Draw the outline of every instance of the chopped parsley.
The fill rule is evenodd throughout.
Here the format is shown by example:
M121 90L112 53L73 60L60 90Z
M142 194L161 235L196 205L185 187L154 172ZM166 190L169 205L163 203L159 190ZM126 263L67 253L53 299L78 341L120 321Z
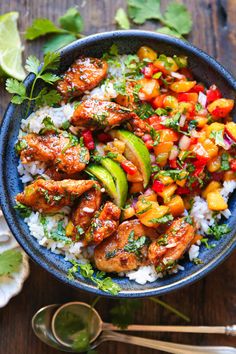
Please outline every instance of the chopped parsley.
M164 215L163 217L158 218L154 218L150 220L149 221L153 223L165 223L173 220L174 219L172 215L170 214L166 214L168 215Z
M209 235L213 236L218 240L223 236L226 234L228 234L231 230L229 226L225 224L220 224L222 225L214 225L210 227L209 228L207 231L207 235Z
M20 216L25 218L30 216L30 215L32 212L31 208L19 202L16 202L16 206L15 204L14 209L15 209L19 212Z
M85 278L90 279L93 283L97 285L99 289L105 292L107 292L113 295L117 295L120 291L121 289L117 283L113 282L113 280L109 277L105 277L105 273L103 272L95 272L90 263L84 263L86 264L78 263L78 262L74 260L69 260L72 265L72 266L68 271L68 277L71 281L75 279L75 275L80 269L80 274Z

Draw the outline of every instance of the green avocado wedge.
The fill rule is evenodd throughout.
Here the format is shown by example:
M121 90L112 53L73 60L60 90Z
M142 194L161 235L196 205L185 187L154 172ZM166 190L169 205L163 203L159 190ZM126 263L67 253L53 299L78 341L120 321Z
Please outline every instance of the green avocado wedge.
M123 192L124 193L126 191L126 195L120 194L119 190L120 191L122 192L122 188L121 184L125 182L124 181L123 178L119 179L119 173L117 173L113 171L113 176L115 173L116 177L115 176L114 180L112 175L108 170L108 169L100 165L93 164L89 164L86 169L86 172L95 176L104 187L106 191L112 199L117 206L122 207L121 202L123 203L125 202L127 197L127 193L126 189L124 187ZM113 162L116 166L117 165L114 161L111 160L111 164L109 161L104 163L107 165L120 172L116 167L114 168ZM111 159L104 159L106 160L110 160ZM126 179L126 183L127 185L127 181Z
M127 178L125 173L118 163L109 158L105 158L101 160L101 162L102 166L106 168L112 176L114 180L116 186L116 190L118 194L118 197L116 203L119 207L123 207L126 201L128 192L128 185Z
M146 146L142 140L131 132L124 130L112 130L110 133L113 137L125 142L126 146L124 154L126 158L132 162L139 170L143 176L143 183L145 189L148 185L151 174L151 161L149 152Z

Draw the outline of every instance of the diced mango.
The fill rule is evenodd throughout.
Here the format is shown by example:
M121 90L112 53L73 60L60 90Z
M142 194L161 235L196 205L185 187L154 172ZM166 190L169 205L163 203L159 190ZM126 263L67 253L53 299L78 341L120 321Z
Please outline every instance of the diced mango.
M173 96L169 95L165 97L163 101L163 107L166 108L177 109L178 107L178 100Z
M234 122L228 122L226 125L226 132L236 143L236 123Z
M148 194L143 194L139 196L138 200L141 201L139 200L144 201L150 201L157 202L157 195L154 191L150 189Z
M141 182L134 182L133 184L132 182L130 189L129 188L129 193L132 194L139 193L144 191L143 183Z
M154 152L156 156L157 156L162 153L169 153L171 150L174 144L172 141L168 141L170 142L162 142L160 143L156 146L154 146Z
M216 181L211 181L207 186L202 193L202 197L206 199L208 193L218 190L222 187L221 186L220 182Z
M227 171L224 173L224 181L236 181L236 172L235 172L231 170Z
M65 231L65 233L67 237L71 237L73 234L74 229L74 225L72 221L70 220L66 226Z
M140 100L146 100L148 101L157 96L158 96L160 91L159 90L160 86L157 80L153 79L141 78L138 82L139 85L141 85L141 87L139 91L139 96Z
M214 101L207 106L207 110L214 116L218 118L222 118L225 117L230 113L234 106L234 100L230 99L221 98Z
M165 74L169 74L168 73L177 71L179 68L175 61L170 57L166 57L166 60L163 60L159 59L155 60L153 64L157 68L162 72ZM168 62L168 65L166 65L166 61Z
M218 155L219 148L218 147L218 146L213 143L210 139L206 139L206 140L202 142L202 144L204 148L208 154L210 158L212 158Z
M130 218L134 216L135 214L135 209L133 207L129 207L125 209L124 208L122 215L122 219L125 220Z
M178 186L182 187L186 184L187 180L188 179L184 179L180 180L177 180L176 183Z
M134 174L133 175L127 174L127 180L130 182L134 182L132 183L139 182L143 182L143 177L140 171L136 170L138 171Z
M178 141L178 133L174 131L171 129L165 128L167 129L163 129L159 131L160 137L160 142L173 142Z
M179 216L184 213L185 208L183 200L180 196L174 196L167 204L167 206L170 208L170 212L174 217Z
M199 116L195 116L194 119L195 120L197 121L197 126L198 128L202 128L207 124L208 120L207 118Z
M157 53L154 50L147 46L144 46L140 47L137 53L137 57L138 56L140 60L147 59L152 60L150 61L154 61L157 57Z
M219 191L214 191L207 194L207 201L208 207L210 210L217 211L222 211L228 208L228 206L226 202L224 200Z
M213 123L207 126L207 131L206 129L207 135L207 137L211 137L210 136L213 131L219 131L224 130L225 126L224 124L216 122Z
M172 178L169 176L165 176L160 173L159 175L158 173L158 180L164 184L165 185L169 185L173 183L174 182Z
M221 166L221 157L218 155L214 157L207 163L207 168L210 173L215 172L219 170Z
M169 153L165 152L158 154L157 158L156 159L157 164L161 167L163 167L167 164L168 156L169 158Z
M165 204L168 203L175 192L177 188L177 185L175 184L171 184L171 185L164 187L164 190L163 191L158 193L158 195L162 197Z
M158 222L154 219L158 219L162 217L168 213L169 211L169 207L167 206L162 205L160 206L156 203L154 204L153 204L152 208L147 211L146 213L137 215L141 223L148 227L154 227L158 226Z
M191 242L191 245L198 243L196 242L202 239L204 237L202 235L198 234L196 234Z
M170 89L175 92L179 93L183 92L187 92L193 88L196 84L196 81L180 81L182 80L174 82L170 85Z

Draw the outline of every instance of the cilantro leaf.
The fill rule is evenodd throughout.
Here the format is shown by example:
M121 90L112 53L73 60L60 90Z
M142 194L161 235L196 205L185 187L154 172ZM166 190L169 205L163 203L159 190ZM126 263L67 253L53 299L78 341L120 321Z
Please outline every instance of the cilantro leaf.
M156 30L157 32L168 35L176 37L181 39L182 37L183 39L182 35L177 32L177 31L166 26L162 27L161 27Z
M135 312L140 306L140 302L139 300L131 299L133 300L126 299L122 299L124 300L120 300L118 304L112 308L110 312L112 324L120 328L120 329L124 329L134 322L134 318Z
M52 84L59 80L60 78L60 77L52 73L48 72L47 73L40 75L40 77L43 81L47 83Z
M217 131L213 130L210 135L210 139L211 138L215 139L215 144L224 148L225 148L224 135L223 137L224 129Z
M41 70L41 74L47 70L54 70L58 69L60 61L60 53L54 52L48 52L44 57L44 61L43 66Z
M61 95L59 94L57 90L53 90L55 89L48 91L46 88L42 90L38 96L35 101L37 106L41 106L45 105L52 106L59 103L61 99Z
M146 20L151 19L155 19L160 20L162 17L160 9L160 0L128 0L128 14L129 16L133 21L134 22L138 24L143 24Z
M74 7L73 8L69 8L64 15L59 18L59 22L61 27L66 30L75 34L77 34L83 31L84 27L84 24L83 19L81 15L78 10Z
M19 202L16 202L16 206L15 204L14 209L15 209L19 212L20 216L25 218L26 217L30 216L30 215L32 211L30 208L31 207L28 207L25 205Z
M119 8L116 13L115 16L115 20L119 27L123 29L128 30L130 28L130 24L129 19L124 9L123 8Z
M143 119L143 120L148 118L155 113L155 111L149 103L143 103L139 105L138 106L135 111L136 114L142 119Z
M46 18L38 18L34 20L31 26L26 29L25 38L28 40L33 40L41 36L52 33L58 33L63 32L63 30L59 28L50 20Z
M6 81L6 89L9 93L16 94L22 97L24 97L26 94L26 89L23 83L18 81L18 80L12 78L8 78Z
M223 153L221 157L221 170L226 171L230 169L229 158L229 154L227 153Z
M14 250L8 250L0 254L0 276L7 275L11 274L18 271L20 266L22 262L22 254L20 251L16 250L12 249Z
M164 215L163 217L158 218L154 218L150 220L150 222L157 223L165 223L169 221L172 221L174 219L172 215L170 214L166 214L168 215Z
M125 251L130 253L134 253L138 256L141 249L141 248L149 242L149 239L145 236L141 236L140 238L136 239L134 237L134 231L132 230L129 235L128 239L128 243L125 245L124 250Z
M77 38L74 34L64 33L60 34L58 34L54 36L53 36L47 41L45 43L43 47L43 51L45 54L49 52L52 52L57 50L76 40Z
M37 75L40 63L39 59L36 57L32 55L30 56L26 59L26 63L25 68L28 72L31 72Z
M168 5L164 14L164 19L162 22L169 27L175 31L180 35L185 35L189 33L191 31L192 27L192 20L191 15L185 5L179 3L173 2L169 4Z
M225 224L220 224L222 225L214 225L208 228L207 235L211 235L215 237L218 240L223 236L231 231L230 227L229 226Z

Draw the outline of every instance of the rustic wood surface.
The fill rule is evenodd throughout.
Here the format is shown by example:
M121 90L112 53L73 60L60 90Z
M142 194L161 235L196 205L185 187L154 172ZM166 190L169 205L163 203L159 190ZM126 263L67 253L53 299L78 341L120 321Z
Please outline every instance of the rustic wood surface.
M46 346L35 337L31 328L31 317L40 307L53 303L61 303L73 300L79 300L92 301L92 296L63 285L35 264L31 263L31 274L20 295L10 301L9 305L0 310L0 354L54 354L59 352ZM228 260L205 278L191 286L160 298L191 316L191 325L218 325L233 324L236 320L236 262L234 253ZM188 40L215 57L232 72L236 75L236 59L235 55L236 45L236 0L184 0L192 14L194 25ZM113 18L117 8L125 5L125 0L89 0L85 1L77 0L1 0L0 5L0 14L15 10L20 12L19 26L22 33L35 17L47 17L55 21L69 7L78 5L85 19L85 34L90 34L115 29ZM185 324L184 321L162 308L146 299L141 301L141 307L136 316L136 323L147 324ZM153 338L190 344L207 345L236 345L235 338L216 335L154 334L141 334ZM157 351L121 344L104 344L98 349L98 353L104 354L153 353ZM101 299L97 307L104 320L109 321L109 309L114 304L114 300ZM38 40L32 43L25 43L25 56L32 53L39 55L42 42ZM0 115L2 115L7 105L9 99L1 84L0 93ZM149 23L142 27L155 30L157 24ZM168 1L161 1L164 6Z

